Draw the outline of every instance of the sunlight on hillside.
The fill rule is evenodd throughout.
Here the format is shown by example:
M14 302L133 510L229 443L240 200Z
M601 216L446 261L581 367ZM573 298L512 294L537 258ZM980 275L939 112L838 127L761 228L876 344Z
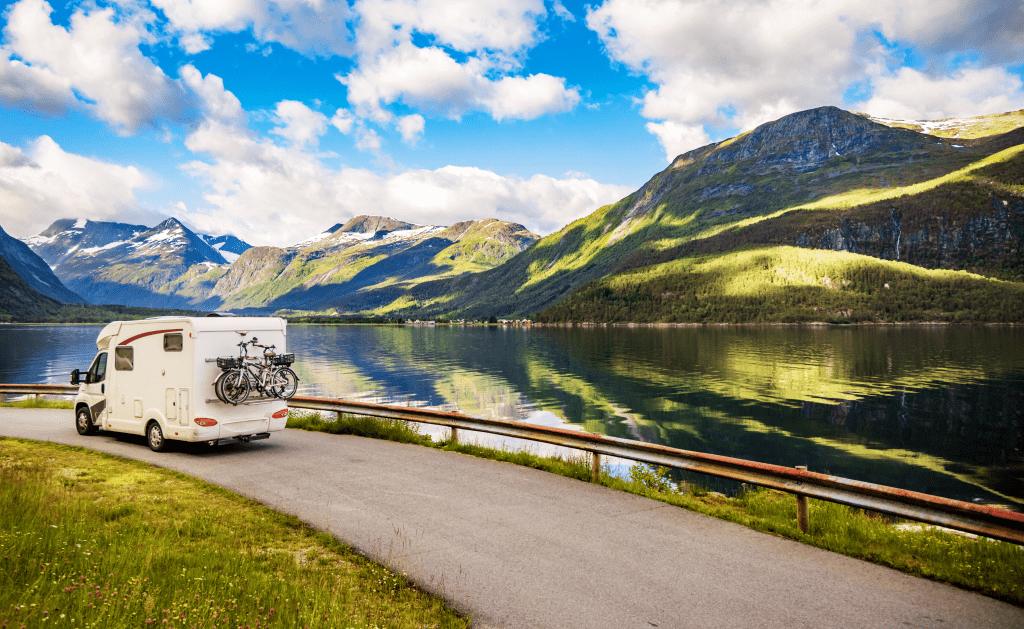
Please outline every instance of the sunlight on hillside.
M827 197L811 203L799 205L788 209L847 209L874 202L925 192L944 184L971 179L971 173L981 168L1008 160L1024 152L1024 145L1018 145L999 152L973 163L968 166L943 176L923 182L906 186L886 189L858 189Z
M870 118L876 122L895 128L905 128L942 138L976 139L1005 133L1024 126L1024 110L1001 113L965 118L952 118L937 120L920 121L908 120L895 120L880 118Z

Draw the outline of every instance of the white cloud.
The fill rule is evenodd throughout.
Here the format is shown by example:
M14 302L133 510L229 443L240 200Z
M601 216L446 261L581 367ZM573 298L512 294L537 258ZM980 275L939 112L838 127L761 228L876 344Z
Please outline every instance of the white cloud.
M0 221L6 230L18 236L34 235L44 229L57 218L72 217L100 220L152 220L153 214L138 207L134 191L151 186L150 180L139 170L65 152L48 136L41 136L29 144L28 153L0 141Z
M438 47L419 48L407 41L369 62L365 62L349 75L336 77L348 88L348 99L360 116L385 122L391 118L382 108L399 100L426 113L458 119L467 112L476 110L485 111L498 121L507 118L532 119L545 114L568 111L580 101L576 88L566 88L564 79L542 74L525 77L504 77L494 81L486 75L490 69L484 61L474 58L460 64L446 52Z
M566 22L575 22L576 20L575 16L564 6L560 0L555 0L553 4L553 9L556 15L562 20Z
M933 77L905 66L894 73L882 73L873 81L875 89L871 98L855 105L857 109L879 117L916 120L932 120L958 116L974 116L1024 108L1024 91L1021 78L1000 68L969 68L956 71L949 76Z
M152 0L152 4L163 11L173 29L178 34L180 46L192 55L206 49L211 45L207 33L238 32L250 29L256 40L262 43L278 43L308 56L348 55L352 49L347 21L352 17L347 1L337 0Z
M336 222L342 222L358 214L385 214L420 224L451 224L457 221L491 217L522 223L535 232L546 234L632 192L629 188L604 184L577 175L558 179L540 175L527 179L501 176L481 169L450 166L435 170L415 170L387 176L356 168L328 169L313 155L294 146L284 147L256 138L236 128L211 122L205 124L188 138L186 145L194 152L208 154L210 161L191 161L182 167L210 188L204 199L209 207L192 211L183 217L206 233L232 233L254 244L283 246L304 240ZM372 144L376 134L371 130L356 127L357 141Z
M362 151L370 151L379 156L382 143L378 134L373 130L360 126L356 132L356 148Z
M656 136L664 149L666 154L672 156L669 160L695 147L699 147L710 143L710 137L701 125L691 125L683 124L672 121L667 121L660 123L650 122L646 124L647 130Z
M855 85L867 86L890 109L920 110L909 89L899 96L896 89L902 70L878 72L878 68L903 66L902 54L909 48L927 59L928 85L965 85L972 82L957 73L956 58L975 55L978 64L1019 62L1024 50L1024 12L1018 3L994 3L981 0L894 0L884 3L861 0L768 0L740 3L719 0L609 0L587 10L587 26L598 33L611 59L649 77L657 86L642 97L642 115L659 122L647 128L661 140L670 161L676 152L697 147L705 139L698 133L682 134L682 127L746 129L795 111L827 104L842 104L845 92ZM959 99L957 116L999 102L998 94L1011 94L1005 102L1016 102L1011 93L994 89ZM686 146L685 137L696 144Z
M200 72L193 66L189 64L182 67L179 74L184 82L200 99L204 113L213 119L229 123L245 124L247 120L245 113L238 98L232 93L225 89L221 78L211 73L204 78Z
M9 9L4 32L8 51L36 69L31 77L37 96L34 102L53 102L55 87L65 100L68 86L78 91L86 99L77 104L114 127L119 133L128 134L145 125L155 125L159 119L177 119L185 107L182 91L156 65L141 53L138 46L149 35L132 19L114 20L114 8L94 9L88 13L79 10L71 16L70 30L50 23L51 6L42 0L22 0ZM23 68L19 79L26 79Z
M490 83L484 91L476 97L494 119L500 121L506 118L521 119L533 119L549 113L559 113L569 111L580 101L580 95L575 88L566 89L564 79L544 74L535 74L528 77L506 77Z
M387 108L399 101L429 116L443 116L457 120L470 111L483 111L499 121L505 119L532 119L547 114L571 110L580 100L578 89L565 86L565 79L543 74L517 76L525 51L539 42L542 36L537 25L547 14L542 0L515 0L499 3L462 0L361 0L352 7L359 18L356 34L358 64L348 75L335 77L347 87L348 100L358 117L381 124L391 124L395 117ZM413 44L413 34L426 38L423 45Z
M413 114L399 118L397 125L403 139L406 143L414 145L418 139L424 132L425 124L424 118L418 114Z
M16 59L10 59L8 52L0 47L0 104L7 108L18 109L32 113L39 112L48 115L62 114L69 110L78 109L79 104L71 89L71 80L56 74L47 68L28 65Z
M357 45L361 53L373 56L398 44L409 41L413 32L429 34L436 38L437 43L464 52L488 50L512 55L538 42L537 21L546 14L543 0L504 0L500 2L481 2L477 0L359 0L352 9L360 19L357 35Z
M592 179L569 178L557 179L542 174L526 179L503 176L479 168L448 166L433 171L417 170L395 175L384 182L389 206L403 208L402 216L416 223L450 224L457 221L491 217L522 224L535 233L545 235L591 213L603 205L619 200L634 190L626 187L602 184Z
M319 139L327 130L328 119L324 114L315 111L297 101L285 100L278 103L275 110L275 121L283 126L274 128L271 132L286 138L298 147L315 146L319 143Z
M347 110L339 108L329 122L340 132L347 135L352 131L355 121L355 117Z

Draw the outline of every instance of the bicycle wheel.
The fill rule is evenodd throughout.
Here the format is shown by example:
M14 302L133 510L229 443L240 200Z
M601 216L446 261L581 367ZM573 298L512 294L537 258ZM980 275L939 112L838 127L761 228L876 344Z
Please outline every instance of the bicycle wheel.
M215 390L218 396L221 400L234 405L244 402L248 397L250 390L249 381L242 372L237 370L223 372L218 378L215 384Z
M289 368L284 367L275 370L271 376L270 390L272 394L281 399L288 399L294 396L297 389L298 379L295 373Z

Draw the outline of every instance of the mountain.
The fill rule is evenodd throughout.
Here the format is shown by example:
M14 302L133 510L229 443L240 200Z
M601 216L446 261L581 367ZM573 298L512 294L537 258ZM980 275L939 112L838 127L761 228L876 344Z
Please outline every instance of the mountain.
M1021 269L1018 244L1021 222L1018 215L1023 129L985 135L982 122L960 121L957 137L945 138L882 123L832 106L787 115L730 139L687 152L633 194L561 229L501 266L481 274L419 284L380 311L409 316L521 316L544 311L587 284L622 272L699 254L726 253L739 247L789 245L854 251L895 259L894 237L899 240L901 258L929 267L958 269L973 265L989 274L1011 276ZM998 131L1023 124L1024 116L1010 113L999 118ZM752 229L762 235L743 239Z
M173 218L155 227L69 219L60 220L26 242L52 267L57 276L92 302L161 308L321 310L334 307L372 308L382 300L422 281L490 269L526 248L539 238L521 226L492 219L462 222L451 226L421 226L381 216L358 216L292 248L253 247L231 236L214 237L195 233Z
M81 303L85 301L81 296L66 288L43 259L33 251L24 243L10 236L0 226L0 255L17 275L27 282L33 289L50 298L65 303Z
M38 236L26 239L27 244L50 265L65 284L94 303L169 308L189 307L195 300L203 298L223 272L227 262L220 252L175 219L171 218L152 228L135 225L68 219L57 221Z
M0 257L0 322L45 320L53 316L60 308L60 303L56 300L42 294L31 286L7 261L4 257Z
M227 262L231 263L252 246L245 242L231 235L224 235L215 237L203 234L199 234L204 241L214 249L218 251Z
M309 310L333 309L343 312L371 310L400 296L410 287L427 280L462 275L492 268L529 247L538 237L519 225L491 219L461 222L451 226L420 226L385 217L357 216L343 225L337 224L314 238L289 248L255 247L244 252L217 283L203 307L220 309L241 308Z

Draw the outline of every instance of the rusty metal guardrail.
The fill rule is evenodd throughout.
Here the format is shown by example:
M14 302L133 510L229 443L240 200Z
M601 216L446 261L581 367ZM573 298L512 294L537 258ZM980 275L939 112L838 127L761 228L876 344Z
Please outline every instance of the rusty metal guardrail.
M593 468L596 478L601 454L650 464L686 470L783 491L802 497L810 497L1024 545L1024 514L989 506L981 505L799 469L697 452L681 450L660 445L588 433L516 422L467 416L460 413L314 397L296 396L289 400L289 407L371 416L447 426L456 440L460 429L524 439L587 451L593 455ZM0 395L18 394L74 395L78 387L66 385L0 385ZM802 519L806 522L806 510Z
M811 497L1024 545L1024 514L994 507L981 505L804 470L703 453L681 450L660 445L563 429L493 419L472 417L459 413L322 398L296 396L289 401L290 407L381 417L447 426L455 430L462 429L525 439L583 450L593 454L596 470L600 455L608 455L640 462L686 470L788 492L798 496Z
M33 395L49 395L72 396L77 394L79 387L72 385L19 384L0 384L0 395L22 394Z

